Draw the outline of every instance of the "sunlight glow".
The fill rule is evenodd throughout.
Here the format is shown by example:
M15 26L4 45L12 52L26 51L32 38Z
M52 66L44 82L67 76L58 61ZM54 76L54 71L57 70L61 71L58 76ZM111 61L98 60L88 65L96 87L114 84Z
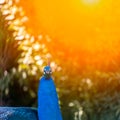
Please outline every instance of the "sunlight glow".
M36 60L40 60L42 58L38 55L37 55L33 58Z
M41 44L37 43L33 45L33 47L35 50L39 50L40 49L40 45Z
M100 64L102 65L104 60L110 61L111 64L113 60L118 58L116 57L119 53L119 49L120 37L119 33L120 29L120 6L119 8L120 1L113 2L113 0L76 0L64 1L66 0L56 1L57 0L50 1L48 0L47 2L39 0L35 0L32 5L30 2L28 7L24 2L24 8L26 11L30 11L30 5L32 9L33 7L34 8L35 18L37 19L33 19L33 13L29 12L27 12L27 13L31 20L30 28L33 27L35 34L41 35L38 37L38 41L43 40L40 45L41 46L37 45L31 47L35 50L43 49L44 51L42 52L46 53L46 49L45 45L47 41L47 44L53 52L53 54L55 50L55 54L59 49L60 51L64 50L65 56L64 56L67 60L67 58L77 56L78 58L76 61L83 65L86 64L91 65L96 64L99 69ZM49 40L51 44L52 43L53 44L49 45ZM35 59L39 59L36 56ZM37 42L36 40L32 43ZM81 54L83 59L82 61L81 56ZM70 50L67 50L67 46L68 48ZM106 61L106 66L108 65ZM89 83L89 79L87 82ZM62 5L62 10L61 8Z
M100 1L98 0L83 0L81 1L85 4L91 5L96 4Z
M6 0L0 0L0 4L3 4L5 1Z
M41 65L40 66L43 64L43 60L39 60L38 62L37 60L37 65Z
M4 19L8 20L12 20L16 17L13 15L9 15Z

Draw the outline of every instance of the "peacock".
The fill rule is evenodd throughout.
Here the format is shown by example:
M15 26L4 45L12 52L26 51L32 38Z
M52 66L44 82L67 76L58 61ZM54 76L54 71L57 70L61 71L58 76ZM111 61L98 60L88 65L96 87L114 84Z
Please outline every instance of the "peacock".
M38 120L37 109L26 107L0 107L0 120Z
M44 66L44 72L42 77L40 78L38 90L38 109L31 108L25 107L0 107L0 120L62 120L62 116L58 101L59 101L55 85L53 80L51 76L52 72L50 66L46 66L45 68Z
M55 85L53 80L51 76L52 72L50 66L46 66L44 69L44 74L42 78L40 80L38 91L38 114L39 120L62 120L62 117L58 101L59 101L58 98Z

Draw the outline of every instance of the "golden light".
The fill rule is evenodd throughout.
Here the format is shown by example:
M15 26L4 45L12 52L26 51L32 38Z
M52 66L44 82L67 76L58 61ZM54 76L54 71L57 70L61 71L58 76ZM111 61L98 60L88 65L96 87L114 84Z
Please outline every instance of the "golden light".
M37 43L33 45L33 47L35 50L39 50L40 46L40 45L41 44Z
M73 56L75 56L78 50L79 51L83 51L82 55L86 57L89 53L93 54L93 58L95 59L98 54L98 52L102 54L103 58L101 58L104 62L104 58L109 59L115 58L116 52L114 51L119 51L119 47L116 47L119 45L120 41L120 37L119 33L120 29L120 6L119 8L120 1L113 2L113 0L65 0L58 1L54 0L50 1L51 0L44 1L40 0L36 0L33 2L29 4L32 4L32 9L34 6L34 11L36 20L34 18L33 20L33 15L30 11L28 6L27 8L25 2L24 4L24 8L29 12L27 12L32 23L37 24L33 26L32 26L35 31L35 33L39 31L41 31L37 34L42 34L49 35L55 43L58 49L63 46L57 44L57 41L64 45L67 45L73 52ZM35 45L33 48L39 49L39 47L44 49L45 51L47 50L42 47L45 47L45 45ZM45 38L45 39L49 40L49 38ZM99 59L100 63L102 60ZM41 40L42 36L40 36ZM37 56L36 59L38 59ZM54 52L54 47L53 50ZM86 53L83 52L85 51Z
M42 58L38 55L37 55L33 58L36 60L40 60Z
M40 60L36 62L38 66L39 64L41 66L42 65L44 61L42 60Z
M89 5L94 5L100 2L98 1L100 0L82 0L83 3Z
M6 0L0 0L0 4L3 4L5 1Z

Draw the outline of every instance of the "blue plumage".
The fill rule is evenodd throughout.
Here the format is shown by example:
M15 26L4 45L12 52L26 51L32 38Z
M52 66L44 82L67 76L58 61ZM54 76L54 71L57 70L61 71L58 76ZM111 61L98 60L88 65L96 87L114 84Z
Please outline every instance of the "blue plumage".
M55 85L53 79L51 77L51 72L52 74L50 67L48 66L47 65L44 69L44 75L40 80L38 92L38 112L37 109L22 107L0 107L0 120L38 120L38 116L39 118L39 120L62 120L61 112L59 107L58 98Z
M40 80L38 92L38 112L39 120L62 120L61 112L59 107L58 98L55 85L53 80L50 76L48 77L47 78L45 74ZM51 73L49 72L48 72L49 70L49 67L47 67L48 69L45 70L48 70L47 72L45 71L46 73Z
M0 120L38 120L37 115L37 109L30 108L24 107L0 107Z

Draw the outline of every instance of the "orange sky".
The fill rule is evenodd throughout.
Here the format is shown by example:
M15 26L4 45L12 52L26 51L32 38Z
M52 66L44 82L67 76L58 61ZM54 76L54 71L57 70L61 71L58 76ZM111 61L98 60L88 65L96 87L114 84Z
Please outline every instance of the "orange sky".
M78 47L84 47L87 49L98 49L102 47L108 47L106 48L116 47L116 44L118 44L120 38L119 34L120 24L120 6L119 8L120 3L119 0L114 1L112 0L98 0L98 3L96 2L97 0L63 0L59 1L55 0L36 0L32 1L32 0L28 3L32 5L34 13L33 12L33 16L30 10L30 12L31 16L36 18L37 21L35 23L38 28L37 30L40 31L44 32L51 36L52 38L56 38L63 42L71 47L71 46ZM86 1L92 1L91 5L89 2L83 3ZM27 4L24 6L27 7Z
M46 35L47 34L51 37L54 42L59 41L63 43L66 50L64 51L64 48L57 43L55 43L57 47L56 48L52 48L54 53L54 49L58 49L55 51L57 51L62 48L66 55L67 55L66 58L69 59L74 57L78 57L78 60L82 65L84 61L85 62L89 64L93 63L94 64L101 64L105 62L107 64L115 64L115 60L119 62L120 52L119 43L120 45L120 32L119 34L120 28L120 1L118 0L115 1L111 0L63 0L59 1L55 0L25 0L27 1L21 0L21 3L23 7L26 12L26 14L29 18L29 28L33 29L33 30L36 34L40 34L41 33ZM67 53L72 49L73 49L72 54L71 52ZM93 1L90 3L85 1ZM68 47L65 47L65 43ZM83 62L79 61L82 60ZM82 50L83 52L80 51ZM69 58L68 56L69 53Z
M44 29L53 37L55 36L56 37L68 44L73 43L71 44L78 45L83 41L85 42L86 40L86 44L94 44L98 42L103 41L103 44L110 41L110 42L114 42L119 39L120 15L120 11L118 3L120 3L120 2L112 2L111 0L107 0L104 2L100 1L100 3L94 5L89 5L84 4L79 0L63 0L59 1L53 0L44 0L46 1L39 0L35 0L34 2L37 15L38 15L39 22L43 24Z

